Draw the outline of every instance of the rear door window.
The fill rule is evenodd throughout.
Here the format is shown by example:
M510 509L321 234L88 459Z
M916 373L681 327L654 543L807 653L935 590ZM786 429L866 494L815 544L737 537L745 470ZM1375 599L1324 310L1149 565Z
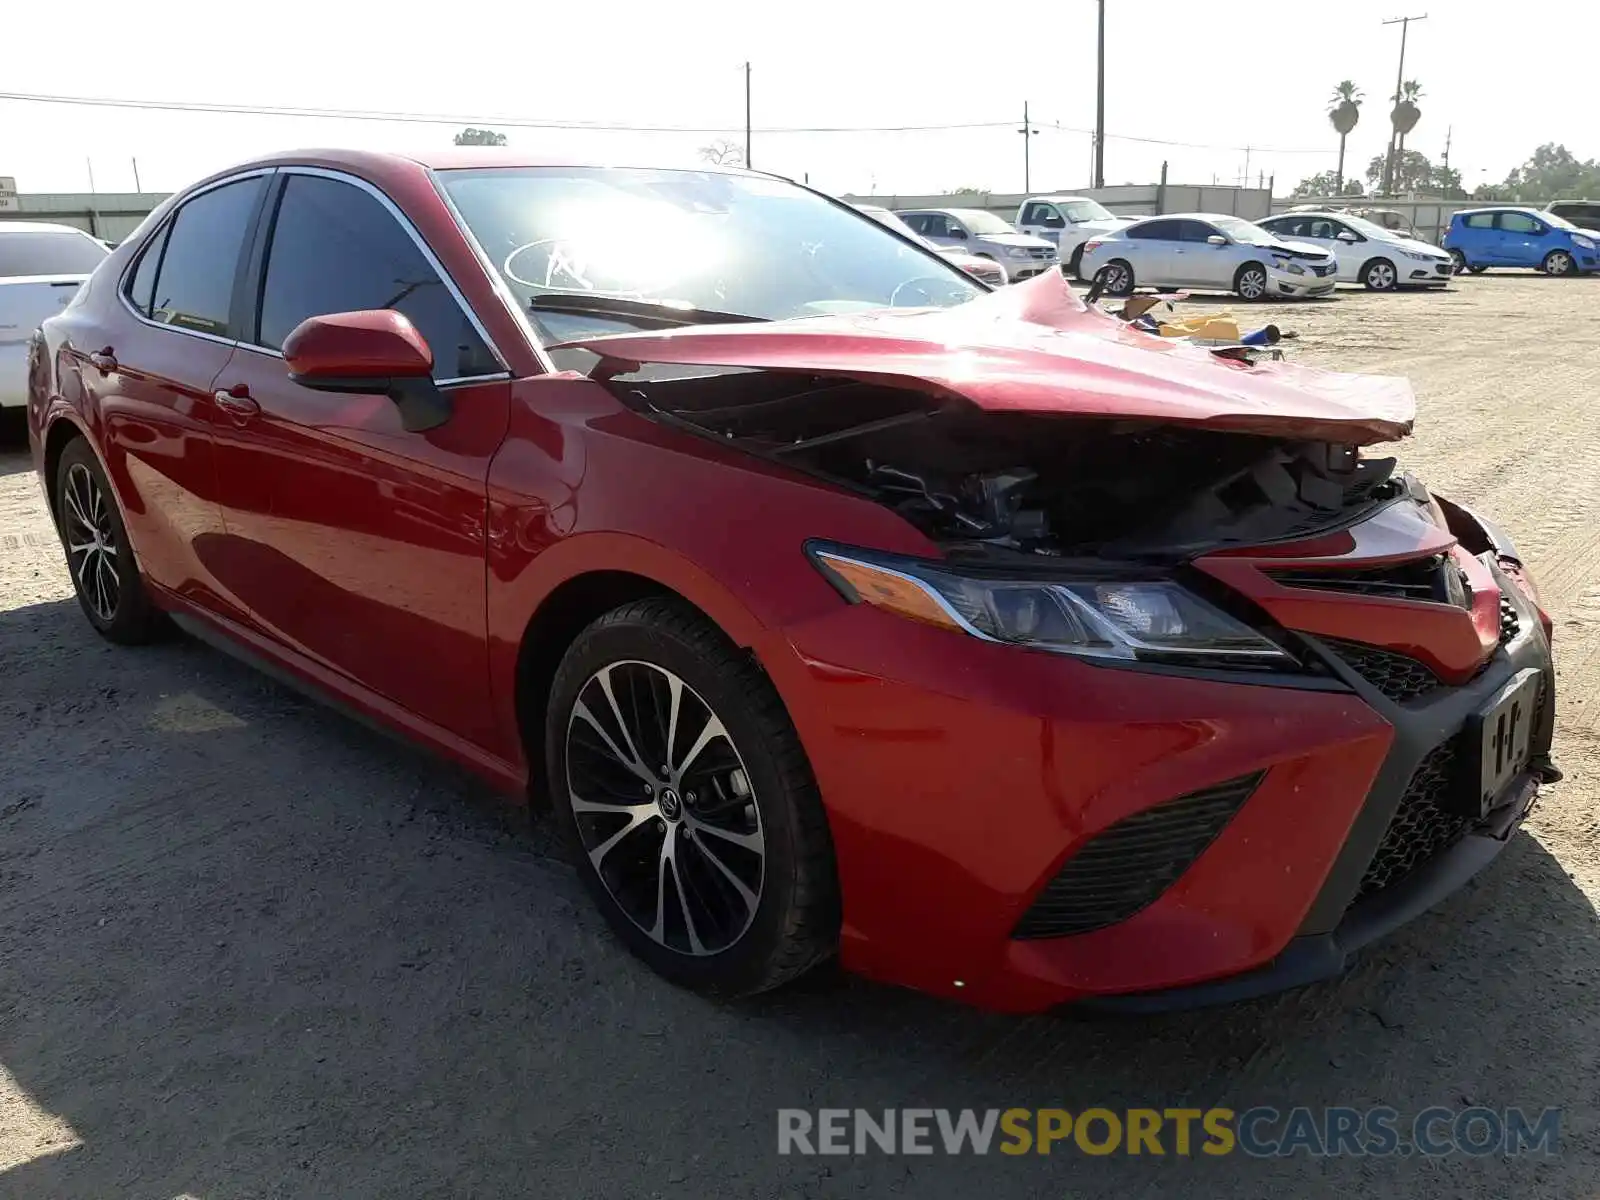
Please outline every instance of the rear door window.
M1489 229L1494 227L1496 213L1475 213L1467 215L1464 220L1465 227L1475 229Z
M266 178L258 176L222 185L200 194L182 205L171 222L157 272L149 314L152 320L185 329L230 338L230 309L236 274Z
M501 369L448 287L407 231L377 197L351 183L319 176L289 175L273 223L261 295L256 343L277 350L291 331L307 317L353 311L391 309L405 315L433 351L436 381L494 374Z
M0 225L0 278L36 276L83 275L90 274L109 253L103 246L86 235L70 231L17 232L6 230Z
M1160 220L1148 222L1128 229L1125 236L1140 240L1158 240L1167 241L1178 240L1179 222L1171 220Z

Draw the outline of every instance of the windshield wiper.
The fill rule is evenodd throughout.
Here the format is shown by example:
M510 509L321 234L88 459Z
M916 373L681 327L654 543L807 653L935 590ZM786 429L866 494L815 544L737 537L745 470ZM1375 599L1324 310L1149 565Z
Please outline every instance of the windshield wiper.
M697 308L667 300L647 300L588 293L549 293L532 295L527 303L531 311L583 315L621 316L660 326L684 326L704 324L765 322L766 318Z

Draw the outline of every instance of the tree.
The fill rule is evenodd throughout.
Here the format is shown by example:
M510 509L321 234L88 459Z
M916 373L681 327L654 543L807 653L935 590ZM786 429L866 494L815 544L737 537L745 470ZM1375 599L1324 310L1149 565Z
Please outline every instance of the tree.
M992 191L985 187L960 186L952 189L949 194L958 195L989 195Z
M1403 82L1401 92L1391 113L1391 120L1397 132L1397 149L1403 150L1405 137L1413 130L1419 121L1421 113L1417 102L1422 96L1421 86L1416 80Z
M1291 193L1291 198L1312 198L1346 196L1360 196L1365 193L1359 180L1354 179L1344 180L1337 172L1325 171L1301 180Z
M727 139L720 139L700 148L698 152L702 160L718 165L727 166L744 166L743 149L734 141Z
M1435 169L1429 159L1418 151L1400 149L1395 154L1390 191L1395 194L1431 190L1435 182ZM1379 155L1372 159L1366 171L1367 180L1374 189L1378 188L1383 179L1386 161L1385 156ZM1452 171L1454 175L1459 186L1459 173Z
M1345 80L1338 84L1330 101L1328 112L1329 119L1340 136L1338 165L1335 177L1335 187L1327 194L1337 195L1343 193L1343 177L1347 136L1353 131L1359 121L1359 110L1363 96L1352 80Z
M504 146L508 143L504 134L492 130L469 127L457 133L453 139L455 146Z
M1585 199L1600 194L1600 160L1578 160L1564 145L1547 143L1538 147L1523 165L1512 170L1502 185L1487 185L1508 194L1502 198L1542 202L1558 199Z

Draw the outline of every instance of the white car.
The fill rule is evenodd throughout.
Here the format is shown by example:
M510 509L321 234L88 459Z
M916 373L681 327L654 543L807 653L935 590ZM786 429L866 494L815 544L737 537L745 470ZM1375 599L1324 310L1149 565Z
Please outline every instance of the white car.
M1031 197L1019 207L1016 224L1021 232L1039 237L1056 245L1058 258L1069 274L1080 277L1080 258L1083 245L1091 238L1132 224L1137 218L1117 216L1092 199L1076 196L1052 195Z
M996 261L930 242L908 226L893 212L879 205L853 205L857 210L934 252L970 276L992 287L1004 286L1007 282L1006 271Z
M1099 280L1107 295L1129 295L1137 286L1180 287L1196 290L1230 291L1249 301L1326 295L1334 291L1336 264L1332 254L1314 246L1282 240L1258 226L1228 214L1189 213L1148 218L1088 240L1081 256L1082 275Z
M1057 253L1054 245L1043 239L1020 233L1000 217L981 209L900 210L897 215L919 235L938 246L957 249L997 262L1004 268L1009 282L1015 282L1047 271L1057 264Z
M29 340L44 319L62 310L109 251L106 245L82 231L69 226L34 222L0 221L0 409L25 405L27 392L27 360Z
M1387 291L1405 287L1444 287L1454 275L1454 267L1448 251L1388 229L1359 216L1333 211L1298 211L1262 220L1258 224L1276 235L1323 248L1333 254L1338 263L1337 280L1346 283L1359 283L1373 291Z

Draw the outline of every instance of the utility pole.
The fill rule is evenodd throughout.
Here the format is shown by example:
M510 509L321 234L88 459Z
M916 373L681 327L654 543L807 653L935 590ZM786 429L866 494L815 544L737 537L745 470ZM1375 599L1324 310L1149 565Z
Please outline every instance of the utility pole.
M1245 149L1244 167L1240 179L1241 186L1248 186L1248 176L1252 147L1248 146Z
M1402 27L1402 35L1396 86L1392 103L1398 105L1402 94L1405 55L1409 23L1426 19L1428 14L1424 13L1418 16L1409 16L1385 20L1380 23L1386 26L1399 23ZM1398 132L1391 121L1391 128L1382 183L1382 193L1388 196L1392 191Z
M142 192L137 164L137 160L134 156L131 160L136 192Z
M1024 102L1024 116L1023 125L1016 131L1024 136L1024 172L1025 178L1024 193L1031 193L1031 159L1030 155L1031 145L1030 138L1039 132L1030 123L1028 101Z
M1098 189L1104 187L1105 105L1105 21L1106 7L1105 0L1098 0L1097 74L1096 124L1094 138L1094 155L1093 186Z
M748 60L744 65L745 89L745 143L744 166L748 169L752 169L751 152L752 131L751 112L751 64Z

